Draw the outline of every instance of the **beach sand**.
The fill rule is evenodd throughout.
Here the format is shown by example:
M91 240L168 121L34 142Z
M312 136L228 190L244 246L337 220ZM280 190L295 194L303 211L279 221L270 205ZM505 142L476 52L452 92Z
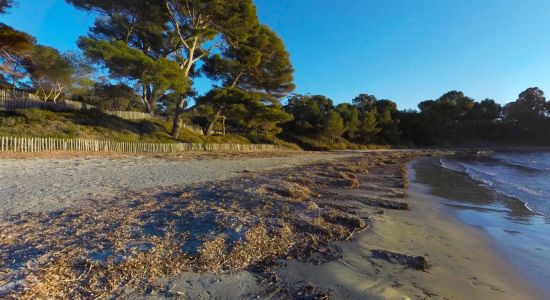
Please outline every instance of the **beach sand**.
M253 229L255 215L267 224L285 221L295 228L295 240L282 240L278 242L293 248L291 253L249 263L236 268L217 266L231 259L231 253L223 254L225 261L217 261L215 256L206 261L203 254L192 260L183 255L184 268L178 274L149 278L153 284L144 289L127 286L121 296L134 299L159 299L179 297L197 299L315 298L346 299L540 299L545 298L513 270L480 230L463 224L455 218L442 199L429 195L425 187L408 182L402 163L413 157L431 153L373 152L361 154L361 160L354 154L316 154L307 158L286 156L264 160L245 159L239 162L213 161L207 168L195 161L187 162L176 160L172 168L193 166L195 171L214 170L206 172L212 181L224 174L230 177L216 184L193 181L193 190L182 189L169 182L157 192L151 190L131 195L132 201L117 203L113 209L109 209L110 202L97 202L103 210L95 211L94 205L82 210L77 205L86 202L85 198L74 198L71 205L57 207L68 211L53 215L31 214L16 217L17 224L7 219L5 235L12 236L13 244L0 244L0 254L10 257L10 253L1 252L11 249L21 251L17 236L17 228L22 226L27 230L40 230L44 220L48 221L47 233L59 239L53 246L71 245L65 256L68 261L57 264L57 253L45 253L48 258L40 268L57 272L69 272L84 283L80 273L81 263L73 265L73 260L81 257L78 243L51 227L59 226L77 232L85 230L79 222L69 226L64 223L67 218L106 220L112 217L131 226L127 232L121 228L121 243L132 243L133 237L128 235L133 227L146 225L141 218L150 208L165 205L173 212L205 214L212 210L229 217L228 229L246 233L241 227ZM137 188L126 183L135 181L135 165L145 161L147 170L159 168L154 174L162 181L162 169L171 164L170 160L129 159L101 161L109 172L102 173L102 181L120 177L121 168L127 175L119 189ZM38 170L57 172L67 186L61 189L48 190L49 194L63 193L64 189L86 184L69 177L81 174L63 166L60 173L51 165L44 166L44 161L8 160L0 163L16 166L30 164ZM44 286L50 275L37 270L37 278L31 278L35 289L22 295L50 295L67 293L65 285ZM324 178L335 183L307 192L305 196L297 184ZM295 218L318 222L314 214L322 214L321 227L306 227ZM244 212L258 201L265 209L251 211L237 222L235 212ZM303 250L311 244L301 244L308 236L320 242L311 253ZM75 159L45 162L75 167ZM153 276L140 268L127 271L134 276ZM97 163L97 157L88 162L84 158L77 158L78 166ZM164 267L171 267L168 258L153 256ZM221 197L231 206L218 206L210 201ZM31 211L37 207L48 213L52 205L28 207ZM353 176L338 170L359 170ZM108 234L108 224L101 227L101 234ZM24 219L34 216L40 218L35 222ZM27 166L23 170L38 178ZM98 172L99 168L87 168L88 172ZM286 249L275 249L273 253L284 253ZM208 223L196 223L200 230ZM6 292L14 288L6 285L2 288ZM198 209L189 211L188 202ZM93 244L95 237L84 235ZM284 190L291 181L292 190ZM258 247L270 246L259 241ZM196 192L205 190L204 198ZM341 240L325 244L321 241ZM210 233L200 239L212 238ZM193 264L204 261L202 266ZM344 182L347 188L339 187Z
M388 211L383 215L370 214L373 221L370 229L358 235L354 241L339 243L343 250L343 258L320 266L313 266L290 262L286 268L280 271L280 275L290 281L304 281L330 289L334 299L508 299L544 299L545 297L533 288L531 284L521 277L497 251L484 233L477 229L465 225L455 218L449 208L444 205L444 200L427 194L426 188L413 183L409 189L410 196L408 201L412 206L412 211ZM378 249L415 256L420 255L426 257L432 268L425 272L411 269L379 259L373 258L371 251Z
M312 290L321 290L330 295L330 299L500 299L545 299L543 295L517 273L491 243L488 236L478 229L466 225L459 221L448 207L444 205L445 200L428 194L427 187L411 182L406 202L411 205L412 210L391 210L362 205L356 201L329 201L357 208L360 216L371 219L370 228L354 235L351 240L333 243L340 248L342 257L334 261L318 265L303 263L293 260L280 262L281 266L276 272L277 278L287 286L305 286ZM167 280L174 291L191 298L210 299L252 298L267 287L260 284L254 275L247 270L226 275L199 276L188 274ZM385 174L372 172L368 177L363 177L359 189L348 191L332 191L351 199L365 195L376 198L383 194L375 188L384 186ZM417 270L400 262L384 260L374 254L380 250L410 257L424 257L431 267L427 271ZM142 299L161 299L157 294ZM414 177L414 172L409 167L409 174Z
M203 182L220 181L242 175L244 171L267 171L280 168L287 168L312 163L348 157L355 154L342 153L280 152L276 153L192 153L175 156L143 156L139 157L119 155L77 155L73 153L64 158L58 153L46 154L33 158L28 156L4 154L4 158L0 158L0 214L10 214L24 212L49 212L69 207L74 207L90 200L117 196L129 192L152 188L164 188L190 185Z

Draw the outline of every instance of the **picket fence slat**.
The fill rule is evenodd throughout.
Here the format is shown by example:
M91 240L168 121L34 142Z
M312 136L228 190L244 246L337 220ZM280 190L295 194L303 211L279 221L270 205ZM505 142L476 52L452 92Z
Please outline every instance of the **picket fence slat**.
M220 151L236 151L240 152L263 151L273 151L279 149L276 145L260 144L202 144L180 143L166 144L144 143L119 142L104 140L74 139L42 138L33 138L2 136L0 139L0 152L9 152L30 153L50 151L98 152L113 152L139 154L140 153L151 153L155 154L168 153L176 153L198 151L205 151L209 152Z

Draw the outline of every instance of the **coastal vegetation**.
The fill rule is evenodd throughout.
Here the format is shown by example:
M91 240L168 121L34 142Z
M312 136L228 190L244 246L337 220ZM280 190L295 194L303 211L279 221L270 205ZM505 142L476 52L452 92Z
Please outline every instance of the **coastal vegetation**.
M93 105L97 110L77 112L23 111L1 114L0 134L104 138L168 142L211 142L274 143L314 150L359 149L378 147L481 146L494 145L550 145L550 103L539 88L528 88L515 101L503 106L493 99L476 100L459 91L450 91L439 98L420 102L417 110L400 110L394 101L363 93L349 102L332 100L322 95L307 95L293 94L295 88L290 55L278 34L260 22L252 0L225 1L203 0L186 1L178 0L133 1L65 0L80 10L94 13L97 17L88 34L76 41L81 51L63 53L51 47L40 44L31 36L0 22L0 88L29 91L46 103L68 99ZM159 117L148 121L125 121L103 115L102 110L142 111ZM212 89L201 95L193 87L196 80L206 78L212 82ZM0 1L0 13L8 13L13 7L13 0ZM184 128L184 124L200 127L204 134L194 133Z
M178 140L172 139L168 133L169 123L161 119L141 120L126 120L106 114L99 110L83 110L58 112L38 109L27 109L14 112L0 111L0 136L49 138L108 140L131 142L154 143L170 143L177 142L200 143L224 143L247 144L253 143L252 140L243 135L207 136L200 135L190 130L184 128L180 129L180 136Z

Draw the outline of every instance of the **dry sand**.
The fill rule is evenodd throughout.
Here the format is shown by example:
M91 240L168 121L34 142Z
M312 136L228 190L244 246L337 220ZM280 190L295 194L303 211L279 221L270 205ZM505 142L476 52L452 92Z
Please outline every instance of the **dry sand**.
M218 181L241 175L243 171L265 171L280 168L286 168L315 162L347 157L353 154L337 153L297 153L234 155L222 158L200 155L195 159L192 155L183 158L171 157L166 158L144 157L86 157L23 159L0 159L0 213L39 212L46 212L74 206L91 198L103 198L116 196L128 191L175 186L184 186L201 182Z
M368 176L359 176L361 184L357 190L334 190L334 197L320 198L318 204L331 204L351 208L357 217L370 220L370 228L354 235L352 240L334 243L341 248L342 257L327 263L317 265L282 259L274 271L278 284L285 286L308 287L325 291L334 299L544 299L520 277L496 251L482 232L459 222L445 206L442 200L427 194L423 187L413 184L408 191L410 198L401 200L412 206L412 211L399 211L370 206L360 200L363 195L375 199L382 199L402 189L394 187L396 167L389 168L381 163L374 163L380 167L370 170ZM0 191L5 194L5 186L18 185L9 200L2 199L0 206L3 211L45 211L76 205L88 197L91 190L103 197L112 195L125 189L180 185L209 181L241 175L243 170L257 171L299 165L327 159L342 158L341 154L301 154L282 157L199 161L168 160L149 158L102 159L98 158L74 158L67 160L0 160ZM142 292L127 290L126 297L134 299L156 299L166 297L179 297L197 299L240 299L255 298L269 287L252 271L246 270L223 275L215 274L185 273L169 278L160 279L159 283L170 287L169 293L144 296ZM426 271L416 270L399 263L387 261L372 254L375 249L401 254L426 258L432 267ZM64 201L58 201L57 197L69 192ZM371 156L381 162L385 158ZM26 186L31 181L32 187Z

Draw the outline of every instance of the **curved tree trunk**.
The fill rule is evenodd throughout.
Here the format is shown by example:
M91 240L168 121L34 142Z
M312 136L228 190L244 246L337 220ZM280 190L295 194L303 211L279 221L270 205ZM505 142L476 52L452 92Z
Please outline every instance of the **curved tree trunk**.
M143 101L145 108L146 113L151 114L152 114L151 106L150 105L148 101Z
M225 107L220 107L216 112L213 119L210 123L207 129L206 134L207 136L211 136L212 134L213 128L215 125L215 124L219 118L224 108Z

